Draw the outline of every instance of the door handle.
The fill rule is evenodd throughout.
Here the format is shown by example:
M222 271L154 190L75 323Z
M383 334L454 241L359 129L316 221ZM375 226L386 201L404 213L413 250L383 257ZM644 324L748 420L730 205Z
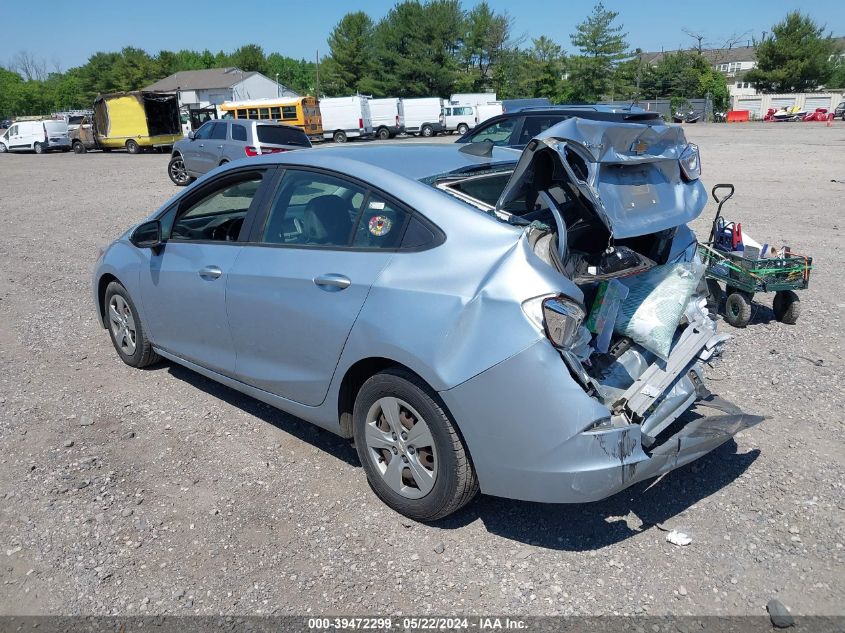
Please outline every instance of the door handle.
M339 274L329 273L314 278L314 283L319 287L327 291L337 291L345 289L351 285L351 281L348 277Z
M216 266L208 266L199 270L198 275L204 279L213 280L219 278L223 274L221 269Z
M217 148L219 149L223 149L223 145L218 145Z

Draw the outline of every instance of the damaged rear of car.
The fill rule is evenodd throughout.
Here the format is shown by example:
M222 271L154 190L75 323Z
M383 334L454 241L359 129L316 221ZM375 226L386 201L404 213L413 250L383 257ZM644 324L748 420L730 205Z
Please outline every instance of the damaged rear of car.
M667 472L705 454L741 430L762 421L711 393L705 385L702 364L721 352L725 339L708 313L702 264L696 261L696 239L686 223L699 216L707 200L701 181L698 147L686 142L681 127L652 124L610 123L572 118L551 128L528 144L514 168L435 177L429 183L510 225L525 225L522 247L529 267L549 266L566 279L555 292L523 299L523 312L546 339L441 395L459 420L512 418L512 425L462 425L484 493L537 501L572 502L598 500L644 479ZM490 149L478 143L462 150L482 155Z

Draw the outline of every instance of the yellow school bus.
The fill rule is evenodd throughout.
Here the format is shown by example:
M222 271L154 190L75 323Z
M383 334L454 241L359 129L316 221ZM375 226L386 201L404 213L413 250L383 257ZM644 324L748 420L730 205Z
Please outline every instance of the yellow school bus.
M309 137L318 137L322 139L323 132L321 115L317 99L311 96L302 97L225 102L219 106L224 118L228 117L240 119L271 120L301 127Z

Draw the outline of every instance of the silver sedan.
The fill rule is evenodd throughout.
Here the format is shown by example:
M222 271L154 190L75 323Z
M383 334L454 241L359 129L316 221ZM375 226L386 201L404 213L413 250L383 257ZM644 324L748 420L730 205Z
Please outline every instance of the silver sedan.
M584 325L602 282L694 259L696 240L686 224L700 213L707 197L700 182L697 148L685 142L681 129L660 124L613 124L572 119L550 129L520 153L483 143L460 146L399 144L280 154L235 162L208 173L110 245L96 262L92 290L97 315L123 361L136 368L166 358L353 441L373 491L392 508L419 521L438 520L467 504L478 492L541 502L583 502L599 499L694 460L757 421L706 391L700 365L719 350L723 341L705 307L701 287L679 299L683 310L668 354L659 357L621 332L608 330L609 346Z

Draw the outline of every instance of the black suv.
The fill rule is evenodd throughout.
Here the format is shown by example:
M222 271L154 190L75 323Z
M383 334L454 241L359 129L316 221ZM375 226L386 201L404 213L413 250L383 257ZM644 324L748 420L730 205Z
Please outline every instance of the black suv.
M472 143L488 140L497 146L523 149L531 139L550 127L568 118L577 117L594 120L642 123L661 119L657 112L643 110L635 106L624 108L600 105L565 105L563 106L529 107L495 116L484 121L456 140L456 143Z

